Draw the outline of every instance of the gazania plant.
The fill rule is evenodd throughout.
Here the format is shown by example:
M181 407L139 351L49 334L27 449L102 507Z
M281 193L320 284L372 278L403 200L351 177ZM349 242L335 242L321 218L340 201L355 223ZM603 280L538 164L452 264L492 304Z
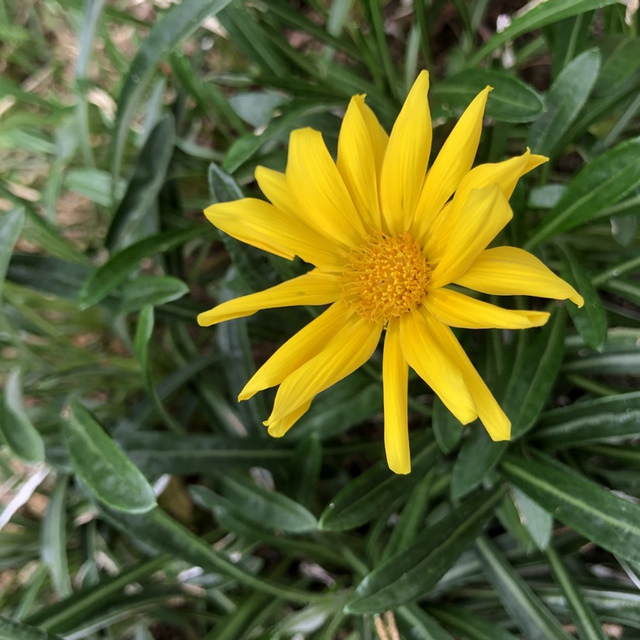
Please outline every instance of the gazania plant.
M338 0L2 1L0 18L0 640L610 640L640 639L640 136L640 14L637 1Z
M202 327L249 315L261 309L299 305L330 305L328 309L291 338L258 370L238 396L242 401L267 388L279 385L273 412L266 422L270 435L282 437L309 408L314 397L364 364L376 349L384 332L383 363L385 450L390 469L403 475L411 471L407 417L408 366L415 370L463 425L479 418L493 440L509 440L511 424L460 345L452 329L525 329L546 324L549 312L505 309L476 298L475 292L498 295L524 295L570 300L581 307L584 299L531 253L509 245L487 248L514 216L508 202L519 179L548 159L527 150L524 154L501 162L474 166L490 86L480 92L464 112L430 167L432 128L428 102L429 74L424 70L414 83L389 136L360 94L351 98L339 133L337 161L332 160L320 133L309 128L292 131L285 174L259 166L254 176L270 203L253 198L212 205L204 213L215 226L239 240L291 260L297 256L314 267L308 273L261 292L228 301L197 316Z

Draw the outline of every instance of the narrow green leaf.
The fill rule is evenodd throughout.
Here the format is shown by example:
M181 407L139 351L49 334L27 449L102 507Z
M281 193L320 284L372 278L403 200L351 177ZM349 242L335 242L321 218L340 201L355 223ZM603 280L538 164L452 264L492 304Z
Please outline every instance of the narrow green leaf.
M360 583L346 608L347 612L356 614L384 612L415 600L428 591L444 574L480 533L493 514L504 494L500 489L492 492L483 491L467 499L447 515L430 527L424 529L409 548L378 566Z
M198 28L204 19L215 14L232 0L190 0L190 2L176 5L158 22L154 25L145 41L138 50L125 78L118 98L117 113L113 136L112 153L112 174L116 180L120 175L121 160L128 133L138 105L144 92L153 76L158 63L166 56L168 52L179 44Z
M472 612L467 608L440 603L437 606L428 608L427 611L446 626L469 640L518 640L515 636L496 624L488 621Z
M52 635L40 629L8 619L0 615L0 640L63 640L62 636Z
M71 401L71 412L64 424L64 433L65 441L75 473L99 500L112 508L133 513L140 513L152 509L156 502L153 490L139 470L133 465L118 446L106 433L85 407L76 401Z
M599 51L595 49L591 49L574 58L562 71L552 85L547 93L545 103L545 111L530 127L527 145L536 153L551 156L558 151L557 144L563 135L570 127L585 103L597 78L601 59Z
M48 506L42 530L41 553L43 562L48 567L58 598L64 598L72 594L71 582L67 560L66 517L66 494L69 476L65 474L60 474L57 479L55 487Z
M457 445L464 435L465 428L445 406L440 399L436 397L434 401L433 409L432 424L434 434L439 447L446 454L450 453Z
M511 566L496 547L487 538L480 536L476 542L476 548L481 561L484 572L511 618L529 640L571 640L571 636L564 631L561 624L551 613L535 594L525 581Z
M80 294L80 307L84 309L99 302L123 282L139 268L142 260L151 256L168 252L191 239L206 235L210 228L203 225L192 227L188 229L167 231L144 239L116 253L106 262L95 270L83 285Z
M223 486L223 494L230 502L243 505L243 509L250 513L252 518L262 522L266 527L294 533L314 530L318 522L311 512L293 500L275 491L269 491L240 476L221 475L220 479Z
M550 541L553 525L553 518L549 512L541 507L525 493L514 487L512 491L514 502L519 514L522 523L539 549L543 550L547 549Z
M543 100L535 90L523 82L503 72L481 68L465 70L435 84L430 94L431 98L458 110L466 108L477 94L488 85L492 86L494 90L489 94L486 107L486 115L497 120L509 122L530 122L539 116L543 110Z
M321 515L319 526L323 530L338 531L356 528L377 516L394 500L406 494L435 463L440 454L435 440L426 443L420 451L412 460L412 473L404 476L393 474L388 468L385 462L379 462L344 487L331 501Z
M327 597L320 594L279 584L253 575L239 563L235 563L228 559L225 554L214 549L203 539L195 535L161 509L157 507L143 514L125 513L121 511L106 511L105 515L113 524L128 535L148 545L167 552L207 571L227 576L237 580L248 587L290 601L305 603L319 601Z
M124 195L115 212L110 225L105 242L107 248L112 251L131 244L132 238L149 212L165 182L166 173L173 153L175 141L175 125L172 115L166 115L157 123L149 134L135 162L133 172Z
M544 2L533 6L513 20L504 30L493 35L486 44L467 60L467 67L476 68L482 60L498 48L509 42L513 41L516 37L557 21L609 5L614 4L616 0L555 0L551 2Z
M640 136L626 141L607 151L582 168L569 184L558 204L551 210L543 220L535 233L525 245L525 249L530 249L547 239L586 223L595 218L605 208L614 204L620 200L640 183L640 165L637 161L640 154Z
M544 406L547 402L561 366L564 350L565 314L559 308L526 351L511 375L501 404L503 409L512 422L512 440L521 437L534 426ZM479 485L495 467L508 448L508 442L493 442L484 429L479 426L464 443L454 465L451 486L452 497L456 499L461 498Z
M15 210L3 214L0 218L0 290L5 277L15 244L22 230L25 220L25 214L23 209L13 209Z
M394 528L380 560L382 562L389 558L398 554L410 546L422 528L426 516L429 503L429 494L433 486L434 470L432 468L419 482L413 489Z
M13 369L6 380L3 397L2 416L0 423L0 429L6 442L15 455L27 462L37 462L43 460L45 452L43 440L38 431L33 425L24 407L22 395L22 386L19 369Z
M535 439L543 445L546 451L584 445L599 442L615 443L640 437L640 392L632 392L613 396L594 399L552 410L543 414L540 427L535 433Z
M399 631L404 632L403 637L410 638L413 640L453 640L452 636L444 630L436 620L427 613L419 605L410 605L401 607L397 611L397 620Z
M512 377L504 396L503 408L512 421L512 439L516 439L524 435L534 426L547 402L559 372L564 353L565 319L564 308L556 309L549 321L526 351L518 371Z
M509 480L559 520L604 548L632 562L640 562L640 506L639 506L612 493L600 485L570 470L559 463L553 462L545 458L534 461L511 455L502 462L502 470Z
M546 553L554 578L564 595L572 615L573 621L577 628L579 640L607 640L601 624L591 607L586 601L555 549L550 545Z
M603 52L604 58L593 92L597 96L604 96L610 93L637 71L640 66L640 40L632 35L614 34L603 34L598 44Z
M297 502L308 507L313 504L317 485L319 481L323 459L322 444L317 434L312 433L299 441L293 453L288 469L288 494ZM300 464L301 459L304 463Z
M174 434L148 431L124 432L118 434L118 440L136 465L149 475L168 473L179 475L190 475L196 473L205 473L214 470L242 469L253 466L263 466L269 469L291 459L293 450L280 440L271 439L265 440L254 438L236 438L227 436L195 434L183 435L178 439Z
M587 344L597 350L601 350L606 340L608 325L605 309L597 290L592 284L585 268L578 259L574 252L566 245L559 245L563 260L563 268L562 277L575 287L585 300L584 306L580 308L573 304L567 304L567 308L575 326Z
M121 312L127 313L141 309L146 306L157 306L181 298L189 292L189 287L180 279L169 276L140 276L125 283L122 288Z

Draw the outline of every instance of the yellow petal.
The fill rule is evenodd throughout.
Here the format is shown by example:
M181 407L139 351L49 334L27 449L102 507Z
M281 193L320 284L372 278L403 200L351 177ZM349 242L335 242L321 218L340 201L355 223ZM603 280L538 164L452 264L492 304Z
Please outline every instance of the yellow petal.
M429 285L429 289L439 288L461 277L479 255L512 218L512 210L497 184L471 192L452 230L448 243L438 264L434 270Z
M266 290L227 301L197 316L199 326L208 326L228 320L252 315L258 311L264 309L304 305L320 305L332 303L341 296L341 291L338 277L314 270L308 273L277 285Z
M520 177L548 160L545 156L531 154L528 148L526 153L520 156L514 157L502 162L482 164L474 168L463 177L451 203L451 209L447 204L447 211L443 211L435 219L429 230L429 237L438 239L439 243L446 243L465 203L473 189L481 189L495 184L499 186L506 200L509 200Z
M418 311L406 313L399 318L400 328L400 339L403 355L408 363L433 390L461 423L466 424L476 419L477 413L474 402L464 381L458 366L448 357L439 344L428 322Z
M351 99L341 126L338 142L338 149L337 166L354 203L366 225L371 228L381 230L376 167L371 138L360 108L358 102L363 100L365 96L355 96Z
M445 142L426 177L418 204L413 229L415 236L420 238L424 236L443 206L458 187L462 179L471 168L476 154L481 134L484 111L490 87L487 87L476 97L464 112Z
M377 346L383 325L370 322L356 315L352 315L338 333L329 341L321 352L304 364L284 380L280 386L276 395L273 412L266 424L280 420L292 413L311 400L319 393L336 383L357 369L369 359Z
M247 383L237 398L241 401L249 399L256 393L279 384L288 376L320 352L330 340L347 322L353 312L340 301L334 304L294 335L286 342L264 363Z
M490 436L495 441L506 440L510 438L511 423L480 376L459 343L452 331L446 326L436 321L431 320L430 315L424 307L421 311L424 318L429 324L434 336L438 343L460 370L475 403L479 417Z
M400 330L398 320L393 318L388 324L384 345L382 372L383 378L384 408L384 437L386 457L389 468L395 473L402 474L408 474L411 470L411 465L408 428L408 367L403 354L400 339Z
M291 260L295 257L295 253L290 246L291 236L287 233L289 229L284 225L284 232L278 222L287 217L270 204L254 198L246 198L237 201L214 204L204 210L204 214L211 223L219 229L241 241L284 258Z
M290 414L279 420L271 422L268 427L268 434L277 438L284 436L291 427L307 412L311 405L311 401L309 401Z
M360 109L362 117L368 130L372 148L377 177L380 178L384 157L389 140L389 136L379 122L375 114L364 101L364 96L354 96L356 106Z
M224 232L241 241L291 260L297 255L307 262L332 271L340 271L344 262L336 243L316 233L284 211L264 201L252 198L246 198L238 201L215 204L207 208L204 212L209 221Z
M308 225L320 232L335 238L347 246L357 245L366 233L362 221L355 208L342 178L323 141L322 134L309 128L295 130L291 133L286 173L287 183L300 207L300 214Z
M555 299L569 299L581 308L585 301L572 286L557 276L535 256L519 248L503 246L483 251L464 274L455 281L459 285L485 293L496 295L527 295Z
M550 314L546 312L511 310L505 309L470 297L456 291L445 289L430 291L423 303L426 308L438 321L452 327L482 329L490 328L513 329L523 329L541 326L547 322Z
M431 147L432 135L431 121L427 95L429 84L429 77L427 71L422 71L412 87L392 130L383 163L380 188L383 215L389 230L393 235L406 231L413 217L425 176Z

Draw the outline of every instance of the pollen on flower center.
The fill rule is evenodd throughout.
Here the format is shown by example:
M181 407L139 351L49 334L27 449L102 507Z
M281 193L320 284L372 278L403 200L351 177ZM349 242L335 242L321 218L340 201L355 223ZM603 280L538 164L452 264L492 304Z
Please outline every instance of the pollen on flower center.
M361 316L373 322L386 322L393 317L397 317L416 308L424 298L431 270L418 243L406 232L396 237L388 236L379 232L367 236L361 245L353 249L347 257L347 263L342 274L341 287L345 303L352 308Z

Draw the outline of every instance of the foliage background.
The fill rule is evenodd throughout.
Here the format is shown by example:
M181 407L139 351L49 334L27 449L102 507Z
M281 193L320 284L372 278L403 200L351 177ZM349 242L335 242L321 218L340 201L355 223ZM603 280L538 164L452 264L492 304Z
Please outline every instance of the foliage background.
M640 450L640 294L637 219L640 208L640 45L637 12L611 0L550 0L544 3L368 0L147 2L87 0L0 0L0 275L3 281L0 320L2 399L0 467L0 638L27 640L53 638L209 639L273 638L566 639L640 638ZM408 478L391 475L382 460L380 361L376 360L317 399L306 418L281 441L269 440L262 425L270 398L236 404L236 394L261 360L310 318L311 309L273 311L206 330L195 327L195 314L217 301L271 285L299 268L219 236L200 212L209 203L257 193L252 178L256 164L284 168L288 132L303 125L320 129L333 150L343 110L352 94L363 93L388 129L419 68L431 70L435 150L475 92L492 84L478 162L501 160L529 146L552 160L523 181L511 201L516 215L503 240L532 250L578 287L587 302L583 310L553 304L553 319L540 331L464 334L465 346L514 422L513 443L492 444L477 424L463 430L417 379L410 382L413 472Z

